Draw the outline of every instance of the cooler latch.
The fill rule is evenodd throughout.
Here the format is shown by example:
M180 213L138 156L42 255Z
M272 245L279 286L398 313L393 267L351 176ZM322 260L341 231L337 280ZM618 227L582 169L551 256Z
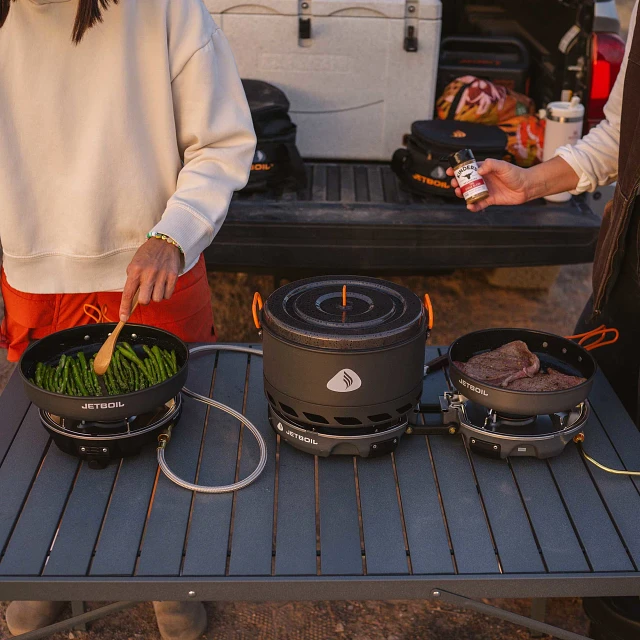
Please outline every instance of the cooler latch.
M312 10L311 7L311 0L299 0L299 46L307 47L311 45L312 32L311 21Z
M419 2L412 0L406 0L405 7L405 25L404 50L408 52L417 52L419 47L418 38L418 28Z

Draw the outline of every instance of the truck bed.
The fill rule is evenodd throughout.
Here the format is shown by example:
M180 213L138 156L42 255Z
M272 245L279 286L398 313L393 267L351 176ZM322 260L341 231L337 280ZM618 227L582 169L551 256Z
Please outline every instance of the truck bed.
M235 194L226 222L205 255L208 267L217 270L264 271L274 272L427 273L457 268L555 265L591 262L601 221L582 198L573 198L568 203L554 204L542 200L515 207L494 207L477 214L469 213L461 202L438 197L421 198L404 191L388 165L372 163L341 163L316 162L307 164L308 184L304 191L256 194Z

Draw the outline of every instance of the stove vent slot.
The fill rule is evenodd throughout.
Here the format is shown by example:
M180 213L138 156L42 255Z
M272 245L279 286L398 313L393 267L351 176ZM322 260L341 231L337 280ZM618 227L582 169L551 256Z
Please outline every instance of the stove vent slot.
M386 413L381 413L383 414L378 414L370 416L367 416L367 419L372 422L380 422L393 420L391 415Z
M352 417L335 417L334 420L339 424L346 426L358 426L362 424L362 422L356 418Z
M280 403L280 406L283 411L289 415L294 417L298 417L297 413L294 409L289 406L282 403Z
M411 403L404 405L396 410L398 414L404 414L408 412L413 406Z
M322 416L316 414L308 413L305 412L304 415L309 421L321 424L329 424L329 421Z
M277 404L273 397L267 391L267 396L269 401L273 406L277 406Z

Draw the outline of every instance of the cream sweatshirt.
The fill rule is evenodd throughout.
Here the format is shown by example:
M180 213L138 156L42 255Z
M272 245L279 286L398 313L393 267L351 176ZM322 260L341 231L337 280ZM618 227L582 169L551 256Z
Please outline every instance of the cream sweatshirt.
M185 253L185 271L191 268L222 226L233 192L246 185L255 147L255 137L247 102L229 45L200 0L122 0L104 12L104 22L89 30L77 47L70 40L78 0L16 0L0 33L0 239L4 252L4 266L9 284L18 290L34 293L73 293L122 289L126 279L126 268L149 231L163 232L179 242Z

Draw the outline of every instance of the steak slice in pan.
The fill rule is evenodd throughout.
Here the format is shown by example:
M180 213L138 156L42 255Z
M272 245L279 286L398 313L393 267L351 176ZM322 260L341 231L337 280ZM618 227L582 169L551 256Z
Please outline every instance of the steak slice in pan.
M532 378L525 378L516 380L510 383L508 388L513 390L542 392L545 391L558 391L574 387L586 381L585 378L563 374L549 367L546 374L541 372Z
M508 387L514 381L524 378L532 378L540 371L540 362L537 356L531 352L523 341L513 341L498 348L472 357L465 363L455 362L456 366L464 373L474 379L496 386Z

